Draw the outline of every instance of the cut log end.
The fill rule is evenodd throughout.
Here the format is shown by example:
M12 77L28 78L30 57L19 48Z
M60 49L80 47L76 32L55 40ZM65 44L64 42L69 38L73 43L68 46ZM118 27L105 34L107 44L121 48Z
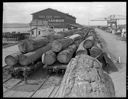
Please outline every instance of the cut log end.
M10 55L6 57L5 58L5 63L10 66L12 66L16 64L17 64L17 60L13 57Z
M43 55L42 56L42 63L49 65L52 65L56 60L56 54L51 50L49 51L48 51Z
M52 44L52 51L57 52L59 52L62 48L62 44L57 41L54 41Z
M88 40L84 42L83 47L86 49L90 49L93 45L93 41L89 40Z

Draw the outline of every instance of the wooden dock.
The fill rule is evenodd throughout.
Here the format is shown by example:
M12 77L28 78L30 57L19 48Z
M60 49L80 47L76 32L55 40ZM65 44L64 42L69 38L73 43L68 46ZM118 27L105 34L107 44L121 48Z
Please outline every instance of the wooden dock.
M40 69L40 70L36 72L28 77L28 82L26 85L22 79L15 79L13 78L3 70L3 97L53 97L55 96L57 91L59 88L61 81L63 77L63 75L53 74L48 74L46 69Z

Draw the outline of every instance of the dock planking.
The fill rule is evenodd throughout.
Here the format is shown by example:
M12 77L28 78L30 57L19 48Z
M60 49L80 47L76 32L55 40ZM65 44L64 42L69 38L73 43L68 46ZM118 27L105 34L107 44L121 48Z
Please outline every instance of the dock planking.
M50 97L55 97L56 94L60 86L58 85L59 86L55 86L53 91L52 92L49 97L52 98Z
M56 79L59 81L56 81L54 89L51 93L49 97L55 97L56 94L60 86L63 76L61 75Z
M49 97L53 92L57 85L59 85L61 81L62 77L61 75L61 77L57 75L51 75L49 78L43 85L32 97Z
M3 83L9 80L10 78L11 80L11 75L9 73L7 69L10 67L7 65L5 65L2 70L3 78Z
M39 69L38 71L33 74L29 77L28 76L27 84L25 84L23 80L19 79L10 78L9 80L3 83L3 97L54 97L54 93L55 95L57 91L61 82L62 78L63 78L62 75L55 75L57 74L50 75L46 72L48 71L44 69Z
M7 89L11 89L12 88L19 83L23 81L20 79L15 79L13 78L9 80L3 84L3 87Z
M27 81L29 83L25 84L23 80L22 82L18 84L10 90L8 90L8 91L4 93L4 97L31 97L31 94L32 96L35 92L35 91L39 90L37 89L41 87L39 86L43 86L42 85L48 77L49 76L45 70L41 71L43 70L40 70L38 71L33 75L29 77Z

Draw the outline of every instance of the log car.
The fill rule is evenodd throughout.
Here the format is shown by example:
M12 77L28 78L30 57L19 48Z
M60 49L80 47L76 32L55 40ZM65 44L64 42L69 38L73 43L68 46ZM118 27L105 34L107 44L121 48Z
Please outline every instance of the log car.
M64 74L67 66L67 64L61 64L56 62L56 63L52 65L48 65L46 68L49 74L56 73L60 74Z
M12 77L15 78L20 78L25 80L23 81L27 81L27 77L31 75L30 74L34 73L36 71L40 68L41 68L42 64L43 65L41 61L38 61L33 64L31 64L27 66L22 66L18 64L15 65L10 67L9 71Z

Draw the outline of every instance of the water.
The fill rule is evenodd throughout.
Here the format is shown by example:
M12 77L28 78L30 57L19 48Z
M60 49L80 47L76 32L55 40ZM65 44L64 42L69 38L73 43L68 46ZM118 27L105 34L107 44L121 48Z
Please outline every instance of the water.
M15 32L13 31L18 32L29 32L30 28L31 27L22 27L18 28L14 27L10 28L11 27L3 27L3 32Z

